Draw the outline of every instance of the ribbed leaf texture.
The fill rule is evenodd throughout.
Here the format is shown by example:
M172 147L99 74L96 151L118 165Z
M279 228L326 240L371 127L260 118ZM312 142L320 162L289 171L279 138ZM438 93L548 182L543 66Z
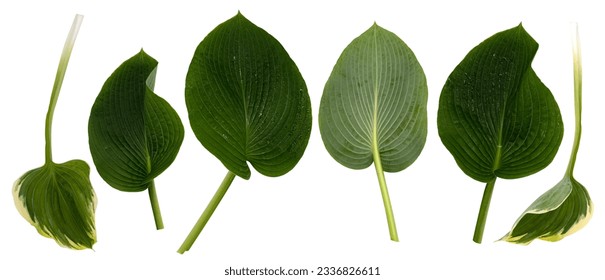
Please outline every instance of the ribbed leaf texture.
M391 240L399 241L385 178L384 171L397 172L406 168L416 160L425 145L427 133L427 101L428 93L425 75L412 50L396 35L375 24L351 42L345 49L339 58L325 86L320 106L319 119L319 127L324 145L332 157L344 166L354 169L364 169L374 163L388 222Z
M80 160L73 160L62 164L48 163L41 167L29 171L16 181L13 188L13 194L16 206L22 216L35 227L40 234L46 237L52 238L61 246L73 249L82 249L91 248L96 241L95 218L96 197L89 178L90 170L88 164Z
M384 171L395 172L403 170L414 162L424 147L427 133L427 103L428 93L425 75L419 63L410 48L396 35L375 24L371 28L350 43L340 56L325 86L320 106L319 119L319 126L324 145L333 158L343 165L353 169L365 169L374 162L373 153L378 152Z
M550 91L540 80L530 66L539 46L521 25L514 28L495 34L470 51L449 76L440 97L437 123L439 135L443 143L453 156L461 169L469 176L481 182L489 182L497 177L511 179L527 176L545 168L553 159L560 145L563 134L563 124L558 106Z
M585 187L578 182L572 177L565 176L562 181L538 198L519 218L513 226L511 231L500 240L526 245L536 239L540 239L548 241L558 241L570 235L579 230L587 224L592 216L593 208L593 204Z
M174 109L163 99L153 92L157 66L157 61L142 51L120 65L106 81L91 110L89 121L89 146L96 168L103 179L110 185L118 190L131 192L142 191L150 187L154 178L161 174L176 158L184 137L184 129L181 121Z
M251 174L247 161L260 173L267 176L280 176L290 171L298 162L302 156L307 145L310 134L312 121L310 101L305 83L297 67L279 42L264 30L258 27L240 13L216 27L198 46L190 65L186 81L185 97L191 126L198 140L232 172L247 180Z
M576 24L573 43L574 81L575 133L570 161L563 179L557 184L534 201L515 223L510 231L501 240L524 245L528 244L537 238L549 241L558 241L584 227L592 217L593 209L593 204L586 188L575 179L573 175L581 138L582 86L582 68L579 36Z

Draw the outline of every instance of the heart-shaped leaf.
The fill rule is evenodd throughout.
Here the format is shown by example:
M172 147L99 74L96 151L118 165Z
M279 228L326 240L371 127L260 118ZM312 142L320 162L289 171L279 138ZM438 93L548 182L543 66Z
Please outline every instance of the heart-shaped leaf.
M593 210L593 204L585 187L574 178L573 174L581 137L582 78L580 46L576 24L574 44L574 96L576 127L571 155L568 167L563 179L556 185L541 196L525 211L515 223L511 231L500 240L526 245L537 238L549 241L558 241L584 227L590 220Z
M158 62L141 50L140 52L120 65L106 81L91 110L89 121L89 146L96 168L103 179L111 186L121 191L134 192L148 190L149 192L157 228L162 229L163 225L155 192L154 179L170 166L176 157L184 137L184 130L181 120L173 108L163 99L155 94L153 90Z
M236 16L215 28L197 47L187 75L185 97L191 126L196 136L205 148L217 157L230 171L247 180L251 175L247 161L260 173L267 176L281 176L291 170L303 155L309 138L311 126L311 111L310 102L305 83L298 69L280 43L268 33L254 25L240 13Z
M412 50L396 35L374 24L373 26L349 44L339 58L324 89L319 112L319 127L324 145L333 158L343 165L353 169L364 169L374 162L379 180L392 240L397 242L398 238L383 171L396 172L403 170L414 162L424 147L427 133L427 101L428 93L425 75Z
M59 245L73 249L82 249L91 248L96 241L95 218L96 197L89 178L90 169L87 163L81 160L73 160L60 164L55 163L52 158L52 123L54 112L65 75L72 50L83 19L83 15L76 15L66 41L60 60L54 84L46 117L45 138L46 142L45 163L42 167L28 171L15 182L13 189L13 194L15 205L20 214L44 236L54 239Z
M546 167L553 159L561 142L563 133L563 124L558 106L550 91L540 80L530 66L539 46L521 25L514 28L497 33L472 49L449 76L441 93L437 120L439 135L443 143L453 156L460 168L469 176L476 180L487 183L478 219L474 237L475 242L480 243L482 236L488 209L496 178L514 179L530 175Z
M205 148L218 158L229 171L219 189L194 228L178 251L182 253L189 249L210 217L236 175L248 180L251 174L248 162L260 173L267 176L280 176L290 171L302 157L309 139L312 119L310 101L305 83L297 67L279 42L264 30L258 27L239 14L216 27L197 47L189 68L186 81L185 96L191 126L197 138Z

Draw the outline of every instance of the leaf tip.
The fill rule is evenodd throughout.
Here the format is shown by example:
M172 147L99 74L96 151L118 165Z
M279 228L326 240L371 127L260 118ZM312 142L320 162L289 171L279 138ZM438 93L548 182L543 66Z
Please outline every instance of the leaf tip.
M376 29L374 30L384 29L379 25L378 25L376 21L374 21L370 29Z
M523 35L521 36L526 36L530 38L537 46L538 44L531 36L524 27L522 22L520 22L514 29L518 31L520 35L521 34Z
M244 16L240 10L238 10L237 14L232 18L229 20L227 21L236 21L237 23L237 25L239 25L243 23L246 24L254 24Z
M237 18L246 19L246 18L242 13L240 10L238 10L236 15L235 18Z

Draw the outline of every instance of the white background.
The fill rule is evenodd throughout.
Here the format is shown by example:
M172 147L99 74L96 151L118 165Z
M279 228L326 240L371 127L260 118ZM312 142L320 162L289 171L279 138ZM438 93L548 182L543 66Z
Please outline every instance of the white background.
M52 279L239 279L223 275L227 267L270 267L303 268L316 271L317 266L380 266L381 277L348 277L352 279L576 279L603 279L605 220L602 214L605 196L602 180L604 150L602 145L604 36L602 9L585 1L315 1L12 1L0 3L0 115L2 137L0 148L0 279L33 279L45 276ZM123 193L109 187L92 168L91 179L99 200L96 215L98 241L92 250L74 251L59 247L54 241L40 236L16 211L11 193L13 182L28 170L41 166L44 159L44 119L60 54L75 13L85 15L66 76L54 119L54 156L57 163L77 158L92 164L87 142L87 122L91 106L105 80L119 64L142 49L159 61L155 92L170 102L182 118L187 133L175 163L155 180L166 229L156 232L147 193ZM267 178L253 171L249 182L237 177L207 226L190 251L180 256L176 251L218 187L226 171L222 164L201 146L190 129L184 98L184 79L195 47L214 27L235 15L239 9L247 18L277 38L297 64L306 81L313 106L314 126L306 153L293 171L279 178ZM484 186L463 174L437 136L436 116L439 94L448 75L472 47L493 34L521 23L541 46L532 65L540 78L551 90L559 104L565 124L565 138L553 163L541 172L524 179L497 181L482 245L476 245L471 239ZM429 91L429 135L424 151L409 169L386 176L401 242L390 242L378 184L373 167L359 171L347 169L334 161L323 147L316 120L323 87L340 53L353 39L369 28L374 22L400 36L415 53L426 73ZM584 64L584 132L575 173L577 179L587 187L596 207L593 219L583 230L557 243L536 241L527 247L494 241L502 237L531 202L561 179L567 164L573 136L573 85L570 28L571 21L579 21ZM270 279L323 279L318 276L296 277L271 277ZM266 279L251 276L240 279Z

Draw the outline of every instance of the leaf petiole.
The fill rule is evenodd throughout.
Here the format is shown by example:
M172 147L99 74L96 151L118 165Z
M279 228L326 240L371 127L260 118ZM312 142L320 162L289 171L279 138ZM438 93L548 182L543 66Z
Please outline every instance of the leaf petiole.
M373 153L375 167L381 191L381 193L386 214L389 230L390 237L392 241L398 242L399 240L394 216L388 191L380 157L378 153Z
M182 254L190 249L197 238L207 223L214 212L230 186L233 181L235 177L234 173L229 170L224 179L213 197L200 217L187 237L180 247L177 252Z
M149 187L148 188L148 192L154 217L154 220L156 225L156 229L160 230L164 228L164 226L158 200L154 181L152 180Z
M491 181L487 182L484 192L478 216L474 233L473 237L473 241L479 244L483 241L482 240L487 217L492 196L496 180L496 177Z
M574 141L572 146L572 150L565 176L573 177L573 169L574 169L580 142L582 129L581 121L582 103L582 66L581 57L579 36L577 28L578 28L576 24L573 33L573 56L574 78L574 98L575 120L575 126Z
M52 163L52 144L51 146L52 123L54 112L65 75L68 64L76 38L83 20L83 15L77 14L74 19L63 49L52 90L51 97L46 117L45 136L46 145L45 148L45 163Z

